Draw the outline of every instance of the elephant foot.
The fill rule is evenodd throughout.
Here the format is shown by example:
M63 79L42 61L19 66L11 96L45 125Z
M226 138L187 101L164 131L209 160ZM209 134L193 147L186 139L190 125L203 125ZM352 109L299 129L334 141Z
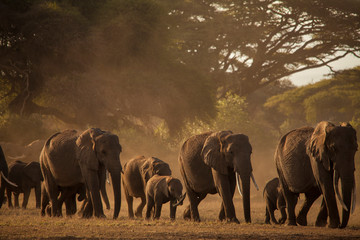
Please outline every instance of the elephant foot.
M280 219L279 220L279 224L284 224L286 221L287 220L282 218Z
M233 218L229 219L228 218L227 223L233 223L240 224L239 220L235 217Z
M303 216L298 216L296 220L297 224L301 225L302 226L307 226L307 220L305 215L305 217Z
M136 212L135 215L137 218L142 218L142 212Z
M327 220L325 220L321 219L323 220L318 220L315 222L315 226L318 227L325 227L327 224Z
M294 220L289 220L286 222L286 226L297 226L296 221Z
M270 224L270 220L267 220L266 218L265 223L266 224Z
M183 217L185 220L191 220L190 206L189 208L189 206L184 210Z
M335 222L331 222L331 220L327 227L330 228L339 228L340 227L340 223L336 221Z

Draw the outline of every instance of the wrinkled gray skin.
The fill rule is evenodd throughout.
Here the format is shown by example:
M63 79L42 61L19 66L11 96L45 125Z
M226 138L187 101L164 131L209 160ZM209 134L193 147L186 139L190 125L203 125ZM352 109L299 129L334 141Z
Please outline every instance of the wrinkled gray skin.
M55 134L46 141L40 156L40 162L45 181L45 187L50 199L51 205L52 216L59 216L58 205L59 187L61 188L78 186L80 184L85 184L86 188L87 203L83 212L83 217L90 217L94 215L97 217L105 217L103 210L100 194L101 177L106 168L109 172L112 179L114 198L114 213L113 218L117 218L120 210L121 202L121 186L120 182L122 169L119 156L121 151L121 147L117 136L109 132L103 131L97 128L92 128L80 133L74 130L69 130Z
M20 193L24 194L22 206L24 209L27 207L28 201L30 194L31 189L34 188L35 192L36 204L36 208L40 208L41 190L41 182L44 180L41 171L39 162L35 162L25 163L21 161L16 161L9 164L9 180L17 185L19 187L14 187L8 184L6 188L7 192L8 202L9 209L13 207L12 202L12 193L14 196L14 206L19 208L19 197Z
M232 201L236 185L235 172L240 175L243 200L244 217L246 222L251 222L250 209L250 177L252 173L252 165L250 159L252 148L246 135L240 134L234 134L229 131L223 131L219 132L210 132L190 137L183 145L180 151L179 157L180 169L186 191L190 204L184 212L184 218L196 221L200 221L198 206L201 201L205 198L207 194L219 194L222 200L219 219L237 223L240 223L236 217L234 205Z
M2 146L0 146L0 175L1 173L0 182L0 209L4 202L5 196L5 190L8 185L15 187L19 187L17 185L13 183L8 180L8 171L9 171L7 162L3 151Z
M322 194L323 198L322 203L315 225L318 226L326 226L328 216L329 218L328 228L345 228L348 222L351 205L352 192L355 186L354 171L355 170L354 157L357 147L356 131L348 124L344 124L337 126L329 122L319 122L316 128L306 127L293 130L282 137L278 145L275 155L275 159L281 187L287 204L288 216L287 225L307 225L307 221L306 217L309 210L314 201ZM337 184L339 179L341 179L341 187L344 205L346 205L347 209L343 208L341 224L339 216L334 188ZM295 208L299 193L305 193L305 200L297 217L295 215Z
M146 201L147 205L146 212L146 219L150 219L152 209L154 209L154 213L153 218L158 219L160 218L162 205L170 201L170 217L173 221L176 216L176 211L177 205L181 205L185 197L182 193L183 187L179 179L169 176L162 176L156 175L151 177L146 186Z
M279 184L279 178L273 178L273 179L267 182L264 188L263 195L266 205L265 223L270 225L270 221L275 224L282 224L286 222L287 216L285 208L286 208L286 203ZM278 209L279 211L280 209L281 217L278 222L274 215L274 211Z
M133 198L141 198L141 202L137 208L135 214L138 217L142 217L142 212L146 202L145 187L150 178L156 174L163 176L170 176L172 172L169 166L166 162L154 157L147 158L143 156L138 156L128 161L124 166L123 182L124 192L127 201L128 207L128 214L129 218L134 218L133 205Z
M85 205L86 191L84 183L70 187L59 187L60 196L58 198L58 208L57 206L58 211L57 216L62 216L62 207L63 203L65 203L66 209L66 215L69 216L73 215L77 212L76 197L77 193L79 195L77 199L79 201L84 201L83 206ZM52 217L52 212L50 202L49 195L46 190L45 185L43 182L41 191L42 191L41 211L41 215L44 216L47 214Z

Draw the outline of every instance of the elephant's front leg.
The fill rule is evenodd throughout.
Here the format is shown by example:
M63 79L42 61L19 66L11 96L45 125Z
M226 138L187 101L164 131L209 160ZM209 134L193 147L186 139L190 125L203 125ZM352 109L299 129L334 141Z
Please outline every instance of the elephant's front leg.
M176 211L177 207L172 205L174 204L173 203L175 202L171 201L169 202L170 206L170 218L171 220L175 220L176 216Z
M212 170L215 186L218 192L222 199L222 203L224 207L225 215L226 219L231 222L239 223L238 219L236 217L234 205L232 200L233 198L233 192L231 188L231 185L229 181L229 177L226 175L218 173L216 170L212 169Z
M154 219L159 219L161 215L162 204L162 200L155 200L155 208L154 215Z
M22 206L23 209L26 209L28 202L30 194L30 192L31 188L26 189L24 190L24 194Z
M146 213L146 219L150 219L151 213L152 207L153 209L155 202L153 201L155 200L149 197L147 198Z
M88 202L84 212L83 217L90 217L84 215L87 213L93 212L90 210L93 209L95 217L96 217L100 218L105 217L103 210L100 193L100 184L99 180L98 173L96 170L86 169L82 169L82 173L85 179L85 183L87 188L87 194ZM93 205L90 208L89 204Z
M133 197L131 196L130 195L126 187L124 187L124 194L127 202L128 208L128 217L132 219L133 217L134 219L133 204Z
M12 191L8 189L6 189L7 195L8 206L9 208L13 208L12 201Z
M305 200L298 215L296 220L299 225L306 226L307 224L307 214L310 208L314 202L321 194L318 188L316 187L314 188L313 188L309 191L305 193Z

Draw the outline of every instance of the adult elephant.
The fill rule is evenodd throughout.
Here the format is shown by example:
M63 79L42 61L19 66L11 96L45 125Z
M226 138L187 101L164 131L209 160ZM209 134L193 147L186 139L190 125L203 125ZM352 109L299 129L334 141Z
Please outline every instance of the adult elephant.
M138 156L128 161L124 166L123 183L125 196L127 201L128 207L128 212L129 218L134 218L133 205L133 198L141 198L141 202L137 208L135 214L138 217L142 217L142 212L146 202L145 188L147 183L151 177L155 175L166 176L170 176L172 173L170 168L167 163L159 159L154 157L150 157Z
M322 121L314 128L306 127L293 130L282 137L278 145L275 155L275 160L282 190L287 204L288 216L287 225L296 225L296 223L303 225L307 224L306 216L313 202L322 194L323 198L322 204L316 222L316 226L326 226L328 216L330 220L328 226L329 228L344 228L348 224L350 207L356 205L351 203L352 192L355 201L355 190L354 169L355 171L354 157L357 147L356 131L348 124L344 124L337 126L329 122ZM295 215L295 208L299 193L305 193L305 200L297 217ZM336 200L336 194L343 208L341 225ZM338 191L338 182L341 178L342 198Z
M117 136L109 132L103 131L98 128L91 128L81 133L74 130L67 130L63 132L56 133L47 140L42 150L40 157L40 163L45 181L45 187L50 199L51 205L52 216L57 216L59 212L58 209L58 202L59 188L75 186L82 183L85 183L88 200L82 217L91 217L94 212L95 217L105 217L100 196L101 177L106 168L110 173L112 180L114 196L114 212L113 219L117 218L121 207L121 184L120 184L122 168L120 162L121 145Z
M36 208L40 208L41 190L41 183L43 180L42 172L41 171L39 162L33 162L27 163L20 161L16 161L9 164L9 180L15 183L19 187L14 187L10 185L7 185L6 190L7 190L8 204L9 208L13 207L11 197L13 193L14 197L14 206L19 208L19 198L20 192L24 194L22 206L24 209L27 207L28 201L30 194L31 189L35 189Z
M218 193L222 199L221 207L219 215L219 219L239 223L236 217L234 205L232 200L237 182L239 190L241 188L243 197L243 205L245 221L251 223L250 208L250 176L256 185L252 171L252 166L250 158L252 151L252 147L247 136L242 134L234 134L230 131L221 131L219 132L210 132L190 137L183 145L180 152L179 157L180 168L186 190L190 203L184 213L184 218L190 218L195 221L200 221L198 206L201 201L205 198L208 193L213 194ZM241 187L238 180L241 179Z
M5 193L6 186L10 185L14 187L19 187L15 184L8 180L8 170L9 172L8 165L2 148L0 145L0 175L1 173L0 182L0 209L4 201L5 195L4 197Z

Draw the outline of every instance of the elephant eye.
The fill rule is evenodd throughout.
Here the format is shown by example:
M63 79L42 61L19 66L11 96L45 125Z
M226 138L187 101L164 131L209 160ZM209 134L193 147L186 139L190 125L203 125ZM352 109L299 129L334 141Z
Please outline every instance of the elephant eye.
M100 152L104 155L106 155L106 151L104 150L103 150Z

